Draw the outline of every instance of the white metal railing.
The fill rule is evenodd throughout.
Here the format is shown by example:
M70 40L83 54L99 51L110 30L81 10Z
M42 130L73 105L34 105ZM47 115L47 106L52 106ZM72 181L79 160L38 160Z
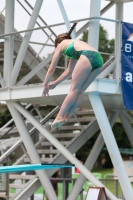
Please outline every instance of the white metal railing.
M20 40L14 42L17 42L22 43L23 39L22 35L25 33L32 32L32 35L29 42L29 46L35 53L34 58L35 59L30 62L33 63L38 56L40 59L39 63L21 80L17 83L17 85L26 83L35 75L46 66L49 64L52 58L54 50L54 40L56 35L59 34L59 30L63 30L60 32L66 32L66 28L65 23L59 23L57 24L47 25L30 29L19 31L15 31L11 33L5 34L0 35L0 39L2 38L4 39L8 37L13 35L15 36L19 36ZM103 28L103 31L108 35L107 39L111 40L112 38L115 42L115 47L114 52L108 52L100 51L101 54L105 57L111 58L115 53L115 60L113 66L110 66L108 70L106 68L105 78L108 74L112 73L114 78L118 80L121 78L120 53L121 55L121 21L108 19L99 17L94 17L92 18L78 19L79 23L78 24L76 33L76 37L80 39L82 35L85 30L89 30L89 23L90 21L94 21L98 19L100 24ZM49 35L46 35L44 30L45 30L49 31ZM99 34L99 40L102 40L102 35ZM70 21L70 23L77 21L78 20L74 20L75 21ZM66 67L62 66L61 66L63 70ZM45 72L46 74L46 68L45 70L44 74ZM45 38L45 42L44 40L43 38ZM64 65L66 66L65 62Z

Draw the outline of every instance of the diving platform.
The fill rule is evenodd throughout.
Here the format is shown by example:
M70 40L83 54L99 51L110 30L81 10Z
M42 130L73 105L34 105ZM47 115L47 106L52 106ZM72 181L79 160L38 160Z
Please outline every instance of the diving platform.
M71 82L71 81L67 80L57 86L54 90L50 90L49 92L49 96L45 97L47 98L42 97L43 84L33 84L29 85L15 86L8 88L1 88L0 91L0 101L9 101L9 100L18 102L23 103L27 103L43 105L50 105L54 106L61 105L65 97L68 93L70 88ZM80 106L82 108L92 109L92 108L88 95L88 93L98 93L100 96L104 106L106 110L124 110L121 87L121 82L113 79L109 79L103 78L104 79L98 78L88 87L88 88L85 93L82 102Z

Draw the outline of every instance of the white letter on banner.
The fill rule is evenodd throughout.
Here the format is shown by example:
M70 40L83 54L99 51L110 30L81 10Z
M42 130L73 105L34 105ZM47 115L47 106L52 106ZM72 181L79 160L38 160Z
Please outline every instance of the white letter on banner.
M132 51L132 47L131 44L127 43L125 45L125 52L131 52Z
M132 82L132 73L128 72L126 74L126 78L125 78L127 82Z

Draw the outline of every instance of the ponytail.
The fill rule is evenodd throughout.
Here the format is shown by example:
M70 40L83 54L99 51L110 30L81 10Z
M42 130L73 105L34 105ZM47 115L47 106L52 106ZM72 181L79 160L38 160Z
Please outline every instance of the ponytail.
M79 21L75 22L71 28L70 28L69 32L65 33L63 33L57 36L55 40L55 47L58 47L56 46L64 40L67 39L71 39L71 34L78 22Z
M78 22L79 21L75 22L71 28L70 29L68 33L70 36L71 34Z

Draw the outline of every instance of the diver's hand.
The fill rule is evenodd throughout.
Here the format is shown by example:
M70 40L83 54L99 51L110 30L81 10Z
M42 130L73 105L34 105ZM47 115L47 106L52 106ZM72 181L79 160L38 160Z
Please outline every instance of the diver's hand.
M49 90L52 89L54 89L56 86L55 82L50 83L48 84Z
M48 86L43 86L43 91L42 95L45 99L46 96L49 96L49 86L47 85Z

